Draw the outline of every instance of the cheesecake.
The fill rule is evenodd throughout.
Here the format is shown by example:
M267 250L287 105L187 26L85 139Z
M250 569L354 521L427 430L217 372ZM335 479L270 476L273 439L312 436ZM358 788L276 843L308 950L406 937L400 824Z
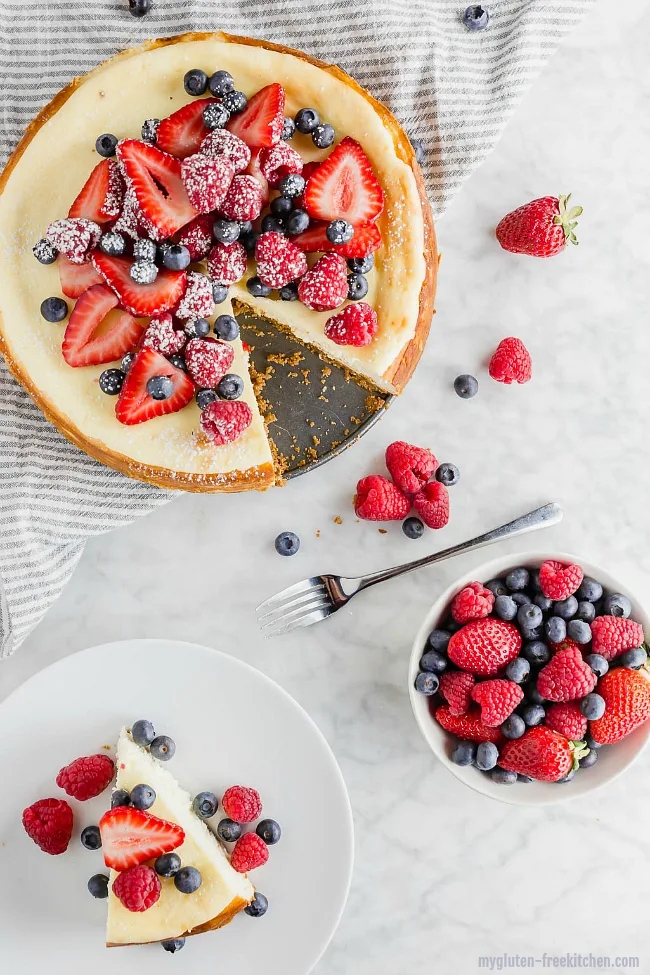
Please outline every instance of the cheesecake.
M184 866L192 866L199 870L202 880L200 887L191 894L179 893L172 879L161 879L160 896L154 905L139 913L128 910L113 892L113 885L118 874L111 869L108 887L108 910L106 940L109 947L165 941L205 932L225 925L251 902L254 896L254 889L247 876L234 870L224 849L210 829L194 812L190 794L182 789L171 773L150 755L149 751L134 742L127 730L123 729L118 740L116 759L117 775L115 787L131 792L136 785L147 784L155 791L156 798L148 813L167 823L174 824L184 832L184 841L174 850Z
M431 214L418 164L407 136L391 113L340 70L287 47L217 32L151 41L119 54L63 89L30 125L0 178L0 227L6 263L0 306L0 349L10 369L58 430L92 457L132 477L164 487L207 492L264 489L279 481L272 444L250 380L249 351L240 336L192 335L192 322L249 312L276 324L372 389L395 395L403 390L420 358L432 318L438 258ZM286 186L294 210L309 216L307 228L291 235L281 219L273 223L274 202ZM187 74L222 72L234 79L233 91L187 93ZM212 236L214 223L246 225L252 219L253 247ZM181 269L166 264L163 249L171 245L190 248L193 263ZM307 110L321 119L319 137L292 122ZM177 355L159 340L164 326L172 338L185 334ZM109 235L126 240L126 256L107 253ZM98 136L114 133L115 153L100 146ZM43 311L43 302L67 295L67 309L55 304ZM136 247L153 247L148 259L138 260ZM32 250L45 239L44 249L36 263ZM159 208L154 215L146 207L155 194ZM303 179L294 192L284 177ZM216 304L204 291L212 282ZM232 381L222 397L220 380Z

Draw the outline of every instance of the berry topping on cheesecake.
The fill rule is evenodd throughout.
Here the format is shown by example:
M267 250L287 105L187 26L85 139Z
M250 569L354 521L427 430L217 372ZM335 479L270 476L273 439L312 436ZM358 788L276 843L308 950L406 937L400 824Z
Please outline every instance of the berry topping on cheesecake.
M118 420L125 425L139 424L153 418L176 412L191 402L194 395L194 385L186 373L151 347L144 347L136 355L125 378L116 406L116 415ZM158 379L165 379L166 383L154 383Z

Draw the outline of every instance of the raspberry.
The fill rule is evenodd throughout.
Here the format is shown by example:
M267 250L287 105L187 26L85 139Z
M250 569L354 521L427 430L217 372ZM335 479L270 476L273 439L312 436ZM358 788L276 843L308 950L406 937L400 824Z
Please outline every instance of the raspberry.
M479 582L471 582L453 598L451 610L454 620L459 623L464 623L483 618L489 615L493 607L495 598L493 593L487 589Z
M370 344L378 329L377 315L372 307L366 302L360 301L353 304L347 305L342 311L328 319L324 332L327 338L336 344L362 347Z
M212 282L204 275L195 271L189 271L187 275L187 283L185 292L179 303L176 313L179 318L186 318L209 317L214 310L214 301L212 291Z
M38 801L23 811L22 819L23 827L31 839L45 852L52 855L56 855L66 852L72 833L73 825L73 815L71 807L65 800L51 798Z
M581 740L586 733L588 724L587 718L582 715L577 701L554 703L546 710L545 725L568 739L576 741Z
M200 260L208 255L211 248L213 239L212 228L214 221L213 216L208 214L202 214L189 223L181 231L177 242L186 247L190 254L191 261Z
M234 360L234 352L232 346L211 337L191 339L185 347L185 356L188 374L200 388L215 388L218 383L228 371Z
M444 699L448 702L450 714L455 716L465 714L469 711L471 704L471 692L475 684L475 679L472 674L461 671L449 671L441 675L440 682L440 692Z
M541 566L539 572L539 582L543 595L556 601L563 600L576 592L582 582L584 574L581 567L574 564L568 565L552 560L547 560Z
M437 469L438 463L434 455L427 449L414 446L402 441L397 441L390 444L386 449L385 460L387 468L395 484L406 494L417 494Z
M220 212L229 219L240 221L252 221L257 219L263 207L263 189L258 180L253 175L239 175L234 177L231 185L220 207Z
M163 313L160 317L151 319L145 331L141 346L148 346L155 349L165 356L175 355L182 350L186 342L186 336L183 331L176 331L173 326L173 321L170 313Z
M246 873L266 863L269 857L269 849L262 839L255 833L246 833L237 841L233 850L231 860L231 864L234 869L241 873Z
M211 249L208 261L208 270L214 283L228 285L240 280L245 275L247 264L247 252L241 243L224 244L219 242Z
M303 170L303 161L301 155L291 146L285 142L279 142L273 146L262 150L259 162L260 170L270 186L276 188L284 177L291 174L300 174Z
M500 342L489 363L489 373L492 378L499 382L510 384L516 381L521 384L528 382L531 378L532 370L532 364L530 355L520 339L513 337L504 339Z
M260 816L262 809L262 803L258 792L252 788L236 785L227 789L222 798L222 807L229 818L238 823L244 824L252 822Z
M422 490L413 497L413 504L418 514L427 526L433 529L443 528L449 522L449 495L445 485L437 481L427 483Z
M502 743L504 739L501 731L497 728L490 728L481 721L479 709L475 708L466 714L456 716L452 714L449 708L444 705L436 709L434 717L443 728L461 739L481 742L490 741L498 745Z
M113 892L127 910L134 912L144 912L154 905L160 897L161 887L160 879L152 867L144 864L140 864L129 868L118 874L112 885Z
M249 165L251 158L251 152L247 144L237 136L225 129L218 129L210 132L201 143L200 152L205 155L215 157L226 157L233 165L237 173L243 172Z
M609 616L599 616L591 623L592 637L591 652L600 654L610 661L626 650L640 647L644 642L644 633L643 628L640 624L625 618Z
M537 686L539 692L545 699L556 702L565 702L575 700L583 697L594 689L598 678L584 660L580 649L576 646L568 646L558 651L546 666L539 672Z
M346 300L348 292L347 271L347 264L344 258L337 254L324 254L303 277L298 288L299 300L308 307L318 311L330 310L339 307ZM326 335L330 326L331 318L326 327Z
M256 243L255 256L257 264L257 272L261 281L269 287L278 288L298 279L306 273L308 266L305 255L291 242L281 234L274 232L262 233Z
M101 236L101 229L98 224L86 218L68 218L58 220L49 225L46 232L46 239L74 264L81 264L89 259L89 252L96 247Z
M252 412L248 404L242 401L218 401L208 405L201 413L200 421L201 429L215 445L220 446L232 442L237 439L252 422Z
M191 203L199 213L206 214L218 208L222 205L232 183L235 172L235 168L231 161L224 156L216 157L210 157L201 153L197 153L182 160L181 167L181 177Z
M495 676L512 660L518 656L522 641L519 631L513 624L489 617L468 623L451 636L448 646L448 658L461 669L482 676Z
M502 679L492 679L475 685L471 692L471 697L481 706L481 720L489 727L498 727L508 718L523 698L523 691L520 686L511 681Z
M401 520L408 515L410 508L410 500L390 481L381 475L371 475L362 479L357 483L356 494L353 501L356 515L361 519L375 521Z
M99 795L105 790L112 780L114 773L114 762L107 754L99 754L77 759L65 767L61 769L56 779L56 784L70 796L80 801L84 801Z

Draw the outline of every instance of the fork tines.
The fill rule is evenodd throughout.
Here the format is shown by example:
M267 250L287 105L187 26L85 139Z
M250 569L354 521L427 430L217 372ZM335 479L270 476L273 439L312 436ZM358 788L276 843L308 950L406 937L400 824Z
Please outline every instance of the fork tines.
M327 617L334 611L324 579L320 577L312 577L289 587L266 600L257 607L257 612L264 610L267 611L257 618L266 636L274 636L289 632L296 628L309 625Z

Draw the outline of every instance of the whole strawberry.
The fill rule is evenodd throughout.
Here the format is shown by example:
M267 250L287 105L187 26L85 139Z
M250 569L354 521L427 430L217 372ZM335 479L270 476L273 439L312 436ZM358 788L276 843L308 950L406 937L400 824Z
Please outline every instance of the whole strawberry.
M434 717L444 729L462 739L479 742L490 741L498 745L504 740L502 733L498 728L490 728L482 722L478 708L474 709L463 715L453 715L448 707L442 706L436 709Z
M548 700L556 702L565 702L579 699L593 691L598 678L585 661L578 646L567 646L557 652L545 667L539 672L537 684L537 688L542 697Z
M532 361L528 351L521 340L515 337L507 337L500 342L489 363L489 374L495 381L507 384L517 383L522 384L530 381L532 373Z
M581 740L586 734L588 722L581 712L578 701L552 703L546 712L545 725L570 740Z
M452 635L448 645L448 657L457 667L480 676L495 676L512 660L518 656L522 641L518 628L511 623L492 618L487 618L468 623Z
M440 676L440 695L448 702L450 715L456 716L465 714L469 711L471 704L471 692L475 684L475 679L472 674L461 671L448 671Z
M605 701L605 710L602 717L590 722L590 733L596 741L602 744L610 744L619 741L628 735L640 725L650 718L650 678L645 670L637 671L622 667L609 670L599 682L597 691Z
M473 687L471 697L481 706L481 720L489 727L499 727L510 715L523 698L523 691L518 685L511 681L502 679L494 679L481 682Z
M555 601L561 601L574 594L581 585L584 575L582 568L576 564L566 564L552 560L546 560L539 568L539 582L543 595Z
M375 521L401 520L407 516L411 507L409 499L388 479L380 475L371 475L360 480L357 484L356 494L353 501L356 515L361 519Z
M569 208L570 195L555 197L548 196L531 201L508 214L501 220L496 229L496 235L501 247L510 252L545 258L553 256L562 251L568 242L578 245L574 231L577 224L577 219L582 213L582 208L578 206Z
M451 610L454 620L460 624L487 617L492 610L495 599L494 594L479 582L471 582L456 595L452 602Z
M445 485L437 481L432 481L424 485L423 489L414 496L413 503L418 515L427 526L433 529L443 528L449 522L449 495Z
M392 443L387 447L385 457L386 466L394 482L400 490L407 494L415 494L420 491L437 469L438 463L434 455L427 449L414 446L402 441L397 441Z
M592 652L601 654L606 660L610 661L626 650L641 646L644 641L644 632L641 625L629 619L611 616L597 617L591 624L592 632Z
M574 750L573 743L561 735L547 727L541 725L528 729L520 739L508 741L502 749L499 758L499 767L542 781L556 782L565 777L574 766L574 762L585 749Z
M38 801L23 811L22 821L26 832L30 837L43 851L52 855L57 855L66 851L72 834L73 824L73 813L71 808L65 800L51 798Z
M109 786L114 774L114 763L108 755L101 754L77 759L59 771L56 781L57 785L61 788L70 796L80 801L85 801L101 794Z

